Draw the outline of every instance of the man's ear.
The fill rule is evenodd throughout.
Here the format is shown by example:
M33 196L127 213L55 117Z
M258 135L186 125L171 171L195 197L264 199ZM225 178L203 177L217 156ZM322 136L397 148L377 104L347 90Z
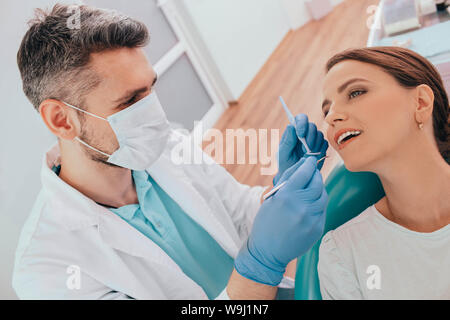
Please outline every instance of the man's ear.
M433 109L434 103L434 94L432 89L426 84L423 84L416 87L416 103L415 118L418 123L424 123L428 121L432 116Z
M62 102L54 99L46 99L40 104L39 108L39 112L43 121L51 132L58 137L62 139L70 140L74 139L77 135L79 122L73 120L76 118L74 113Z

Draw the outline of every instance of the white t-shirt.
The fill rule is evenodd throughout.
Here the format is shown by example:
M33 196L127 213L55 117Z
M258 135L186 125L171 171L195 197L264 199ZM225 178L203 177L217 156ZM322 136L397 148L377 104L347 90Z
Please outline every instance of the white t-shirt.
M387 219L373 206L364 210L361 214L334 230L327 233L323 238L320 246L318 268L321 292L323 299L450 299L450 224L434 232L428 233L414 232Z

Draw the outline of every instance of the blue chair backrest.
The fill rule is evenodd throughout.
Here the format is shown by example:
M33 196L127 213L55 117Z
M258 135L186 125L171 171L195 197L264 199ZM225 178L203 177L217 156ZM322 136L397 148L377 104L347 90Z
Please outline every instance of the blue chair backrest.
M351 172L346 169L343 163L339 163L330 174L325 183L325 187L329 197L329 201L327 207L325 228L323 236L329 231L335 229L356 216L373 204L382 198L385 194L379 178L376 174L368 172ZM298 259L295 283L295 299L300 300L318 300L322 299L320 292L319 281L317 269L319 248L322 239L320 239L309 251Z

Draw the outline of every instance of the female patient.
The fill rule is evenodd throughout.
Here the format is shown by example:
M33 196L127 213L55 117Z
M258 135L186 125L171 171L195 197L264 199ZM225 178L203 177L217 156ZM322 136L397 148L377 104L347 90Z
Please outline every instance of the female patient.
M424 58L410 50L397 47L375 47L344 51L331 58L326 65L327 73L323 89L324 96L323 111L328 126L327 133L328 141L337 151L350 171L368 171L376 173L381 180L386 196L350 221L324 236L320 248L318 268L321 292L324 299L450 299L450 175L448 138L449 132L449 101L440 77L434 67Z

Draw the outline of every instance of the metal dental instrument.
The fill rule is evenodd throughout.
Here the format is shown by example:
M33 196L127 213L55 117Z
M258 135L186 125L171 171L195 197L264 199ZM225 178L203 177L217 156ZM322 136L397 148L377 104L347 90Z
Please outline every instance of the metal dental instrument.
M281 187L285 185L287 181L285 181L283 182L276 187L273 188L270 192L266 193L263 197L263 201L264 201L278 191Z
M323 157L317 161L317 166L319 163L319 162L327 158L329 158L329 156L325 156Z
M282 97L280 96L279 98L286 113L290 122L294 127L295 129L295 119L294 117L288 108ZM269 192L263 196L263 201L264 201L274 194L282 187L286 184L287 181L282 182L282 183L275 187ZM302 142L302 143L305 147L307 151L306 155L315 156L313 155L318 155L321 153L312 153L307 144L304 138L300 137L297 138ZM317 165L322 161L327 158L329 158L329 156L325 156L323 157L317 161Z
M290 122L294 127L295 129L296 127L295 117L292 114L281 96L279 98L285 111ZM320 155L320 152L315 152L317 153L312 152L306 142L306 141L304 137L299 137L298 135L298 138L305 147L305 148L307 152L306 154L307 156Z
M287 181L284 181L276 187L275 187L269 192L263 196L263 201L270 197L271 196L278 191L281 187L285 185ZM327 158L329 158L329 156L325 156L323 157L317 161L317 166L319 163L319 162Z

